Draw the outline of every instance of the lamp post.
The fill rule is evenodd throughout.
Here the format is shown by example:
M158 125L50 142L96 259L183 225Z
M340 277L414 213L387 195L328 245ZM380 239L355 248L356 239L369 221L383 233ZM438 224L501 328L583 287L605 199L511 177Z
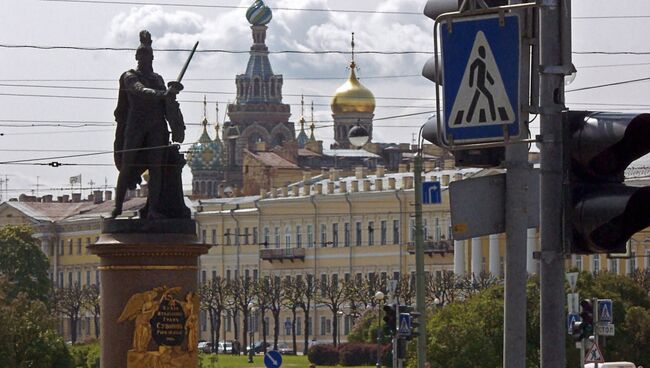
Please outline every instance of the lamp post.
M248 363L253 363L254 351L254 345L253 341L254 337L253 324L253 316L257 310L257 308L253 302L249 302L248 307L250 312L249 317L249 341L248 359Z
M343 314L343 311L339 310L337 312L337 346L340 346L341 342L340 343L341 335L341 318Z
M377 303L378 313L377 312L378 317L377 334L376 339L377 345L376 368L381 368L381 347L380 342L381 342L380 338L381 326L381 314L383 301L385 296L383 292L377 291L375 294L374 298Z

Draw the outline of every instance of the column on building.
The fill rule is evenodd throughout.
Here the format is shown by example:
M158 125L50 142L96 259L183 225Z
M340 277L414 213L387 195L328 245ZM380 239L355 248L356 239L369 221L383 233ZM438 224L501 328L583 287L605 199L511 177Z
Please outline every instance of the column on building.
M476 276L480 274L482 270L482 259L483 261L482 253L481 238L472 238L471 243L471 273Z
M491 234L489 237L489 272L493 275L497 277L501 277L500 261L499 242L499 234Z
M454 272L457 276L464 277L466 272L465 267L465 240L454 240Z
M538 274L538 263L533 257L534 252L537 248L537 233L536 228L528 228L527 231L527 247L526 256L527 274Z

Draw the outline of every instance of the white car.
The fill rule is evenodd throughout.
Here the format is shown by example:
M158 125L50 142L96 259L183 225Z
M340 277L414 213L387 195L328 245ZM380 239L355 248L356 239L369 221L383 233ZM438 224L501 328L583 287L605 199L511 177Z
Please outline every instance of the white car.
M631 362L607 362L603 363L598 363L598 368L637 368L635 364ZM584 368L594 368L596 364L592 363L588 363L584 365Z
M231 353L232 351L232 342L228 341L220 341L218 345L218 352L225 353Z

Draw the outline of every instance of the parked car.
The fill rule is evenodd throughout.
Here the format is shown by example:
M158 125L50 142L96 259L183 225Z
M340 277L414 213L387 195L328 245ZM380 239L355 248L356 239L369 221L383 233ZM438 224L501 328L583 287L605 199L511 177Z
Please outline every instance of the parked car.
M211 353L212 351L212 343L204 341L199 341L198 346L198 350L205 353Z
M232 351L233 345L231 341L220 341L218 345L218 352L223 353L231 353Z
M279 352L284 355L294 355L295 353L291 347L284 343L278 343L277 350Z
M268 351L270 345L267 341L267 343L265 343L262 341L257 341L259 342L255 342L253 346L253 351L256 353L260 353L264 352L265 348L265 346Z

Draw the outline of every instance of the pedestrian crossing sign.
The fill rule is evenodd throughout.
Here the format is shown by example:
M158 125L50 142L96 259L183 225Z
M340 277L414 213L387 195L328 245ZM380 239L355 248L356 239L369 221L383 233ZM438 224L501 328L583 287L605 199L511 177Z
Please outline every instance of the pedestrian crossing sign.
M399 318L398 335L404 337L409 337L411 334L411 317L409 313L400 313Z
M613 319L612 310L613 304L611 299L598 299L597 303L598 309L597 307L598 313L598 323L612 323Z
M522 134L519 97L520 89L520 41L519 18L515 13L504 16L493 14L474 17L467 17L441 23L441 27L444 131L444 138L451 137L456 144L484 142L503 140L506 135L513 139Z
M605 361L602 352L599 347L597 343L593 343L591 347L591 348L588 349L586 354L584 358L584 363L604 363Z

